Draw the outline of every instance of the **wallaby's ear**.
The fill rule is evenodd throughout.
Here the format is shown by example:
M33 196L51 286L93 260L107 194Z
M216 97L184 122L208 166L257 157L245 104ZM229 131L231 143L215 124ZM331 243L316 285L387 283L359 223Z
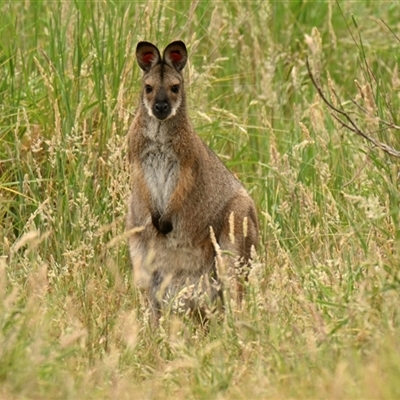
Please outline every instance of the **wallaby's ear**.
M147 72L153 67L161 62L161 58L160 53L157 47L151 43L142 41L138 43L136 50L136 56L138 64L142 70Z
M163 61L170 66L174 68L179 72L185 67L187 60L187 50L185 44L181 41L174 41L167 46L164 51L163 56Z

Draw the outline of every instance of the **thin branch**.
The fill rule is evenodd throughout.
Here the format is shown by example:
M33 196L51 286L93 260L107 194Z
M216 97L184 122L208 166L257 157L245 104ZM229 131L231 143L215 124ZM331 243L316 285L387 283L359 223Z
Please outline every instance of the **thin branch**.
M384 24L386 26L396 39L396 40L400 42L400 39L389 25L382 19L381 20Z
M348 112L347 113L344 109L340 109L331 103L326 96L323 91L319 83L311 71L308 58L306 60L306 64L309 76L319 95L323 101L328 107L332 117L340 123L344 127L360 136L385 152L390 155L395 157L400 158L400 151L399 151L384 143L380 142L374 138L370 136L361 130L353 120ZM334 94L339 104L342 104L338 96L334 90ZM389 127L393 127L397 130L397 125L386 123Z
M400 130L400 126L395 124L392 122L388 122L384 120L383 120L378 117L377 120L380 123L386 126L386 128L382 128L382 130L387 129L389 129ZM369 112L362 106L353 99L350 99L351 102L365 114L369 115Z

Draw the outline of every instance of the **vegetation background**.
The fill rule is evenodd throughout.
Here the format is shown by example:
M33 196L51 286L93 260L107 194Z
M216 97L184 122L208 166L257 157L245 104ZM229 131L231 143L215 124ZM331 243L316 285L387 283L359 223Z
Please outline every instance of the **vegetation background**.
M165 399L311 399L400 399L400 267L399 162L340 126L321 101L309 79L305 63L307 56L325 91L335 99L333 88L365 132L393 147L400 148L398 129L384 125L383 120L399 125L400 92L399 63L400 9L397 1L79 1L0 1L0 399ZM126 132L137 104L141 73L135 62L134 50L138 40L149 40L162 47L176 39L185 40L191 58L185 71L190 115L198 133L246 185L258 207L262 236L258 259L254 262L242 311L228 304L226 317L205 335L190 322L170 315L161 321L160 329L151 329L142 299L132 286L123 223L130 184L126 153ZM356 98L362 108L354 107L351 100Z

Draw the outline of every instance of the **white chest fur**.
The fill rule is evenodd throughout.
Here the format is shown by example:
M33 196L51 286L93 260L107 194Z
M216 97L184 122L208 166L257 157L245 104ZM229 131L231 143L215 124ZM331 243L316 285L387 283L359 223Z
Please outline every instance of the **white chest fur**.
M171 147L166 144L153 142L146 149L143 159L143 165L144 175L154 203L158 211L162 214L166 207L176 185L178 175L179 163Z

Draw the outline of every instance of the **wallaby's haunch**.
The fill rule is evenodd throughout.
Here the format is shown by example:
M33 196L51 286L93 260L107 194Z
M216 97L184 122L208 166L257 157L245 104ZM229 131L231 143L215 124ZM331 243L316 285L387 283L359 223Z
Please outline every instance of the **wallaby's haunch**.
M251 256L251 248L258 243L258 225L254 203L241 184L195 133L187 114L185 93L182 71L187 61L187 51L184 42L176 41L167 46L162 57L157 47L148 42L139 42L136 51L137 63L144 72L140 106L129 131L128 139L129 155L133 177L133 188L128 208L127 229L139 228L129 237L129 247L136 285L145 291L153 312L154 319L158 318L163 307L170 300L178 298L180 307L185 311L190 310L204 316L206 304L211 305L216 304L222 293L216 263L216 247L211 238L210 232L214 232L216 241L222 250L233 254L242 266L247 266ZM227 267L234 269L234 262L229 262Z

